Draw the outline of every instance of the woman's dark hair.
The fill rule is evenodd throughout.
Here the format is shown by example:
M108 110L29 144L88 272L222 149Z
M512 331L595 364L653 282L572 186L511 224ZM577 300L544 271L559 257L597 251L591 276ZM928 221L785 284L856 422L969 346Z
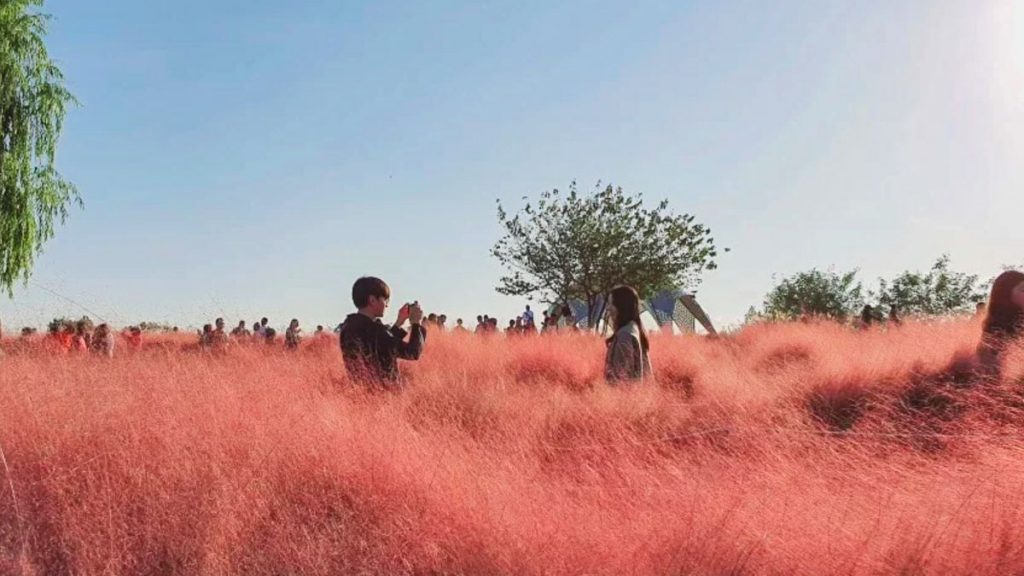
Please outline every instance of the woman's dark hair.
M352 289L352 297L354 305L358 308L362 308L368 305L370 296L375 296L379 298L390 298L390 287L382 280L375 277L362 277L355 282Z
M641 345L644 352L649 351L649 344L645 329L643 327L640 316L640 299L636 290L629 286L618 286L611 291L610 299L616 310L615 318L613 318L613 326L616 331L632 322L636 324L640 334Z
M1008 337L1015 337L1020 333L1024 319L1024 310L1013 301L1013 293L1015 288L1024 281L1024 273L1016 271L1005 271L994 282L987 308L987 314L983 326L983 334L987 336Z

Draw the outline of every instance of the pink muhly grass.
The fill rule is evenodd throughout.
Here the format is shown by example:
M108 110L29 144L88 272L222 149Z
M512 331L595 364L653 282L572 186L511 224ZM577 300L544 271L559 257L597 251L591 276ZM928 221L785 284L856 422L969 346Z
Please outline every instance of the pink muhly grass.
M54 354L38 343L5 342L0 368L0 444L9 467L0 486L0 574L182 573L201 574L624 574L743 574L1012 573L1024 571L1024 539L1017 535L1024 513L1019 487L1024 483L1024 350L1010 351L1004 381L966 386L951 373L951 361L971 351L980 330L975 322L953 320L858 332L827 324L756 326L722 339L652 336L656 383L609 388L602 380L604 344L594 335L569 335L506 339L432 335L422 360L402 365L409 384L402 393L367 393L348 381L334 340L307 342L295 354L264 346L234 346L218 356L201 353L177 338L158 338L133 354L122 348L113 360Z

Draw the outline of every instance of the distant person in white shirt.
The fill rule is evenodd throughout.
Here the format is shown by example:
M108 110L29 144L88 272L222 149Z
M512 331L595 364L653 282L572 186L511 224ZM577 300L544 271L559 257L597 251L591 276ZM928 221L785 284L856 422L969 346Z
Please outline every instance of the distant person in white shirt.
M526 305L524 313L521 316L524 325L532 327L534 324L534 314L531 309L529 305Z

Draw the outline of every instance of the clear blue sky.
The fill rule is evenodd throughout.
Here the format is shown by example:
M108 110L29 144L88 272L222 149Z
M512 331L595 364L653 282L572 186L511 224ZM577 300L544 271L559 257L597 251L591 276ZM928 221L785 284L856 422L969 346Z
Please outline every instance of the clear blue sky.
M772 287L772 276L815 267L860 268L864 281L926 266L947 251L955 267L991 277L1002 264L1024 261L1024 130L1024 9L1012 1L600 2L374 2L234 0L168 2L49 0L44 8L54 16L48 43L82 105L69 113L58 166L80 189L87 208L74 212L39 260L34 279L120 324L156 319L195 326L217 315L250 320L267 314L277 326L294 316L306 325L335 323L350 311L350 283L361 274L380 275L392 284L395 301L418 299L429 309L467 318L486 312L506 319L525 303L494 292L501 269L487 252L499 235L494 199L510 201L576 180L587 188L600 179L661 200L711 226L720 245L732 248L699 289L699 298L719 324L735 322ZM32 323L82 310L32 285L0 300L0 317L8 324Z

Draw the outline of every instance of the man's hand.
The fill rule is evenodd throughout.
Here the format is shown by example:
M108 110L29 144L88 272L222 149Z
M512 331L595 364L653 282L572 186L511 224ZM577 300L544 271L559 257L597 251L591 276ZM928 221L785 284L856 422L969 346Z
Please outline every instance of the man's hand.
M423 312L422 307L417 303L419 302L415 302L409 307L408 314L409 319L414 326L421 323L423 316Z
M399 310L397 319L394 326L399 327L403 326L406 321L409 317L410 313L410 304L404 304Z

